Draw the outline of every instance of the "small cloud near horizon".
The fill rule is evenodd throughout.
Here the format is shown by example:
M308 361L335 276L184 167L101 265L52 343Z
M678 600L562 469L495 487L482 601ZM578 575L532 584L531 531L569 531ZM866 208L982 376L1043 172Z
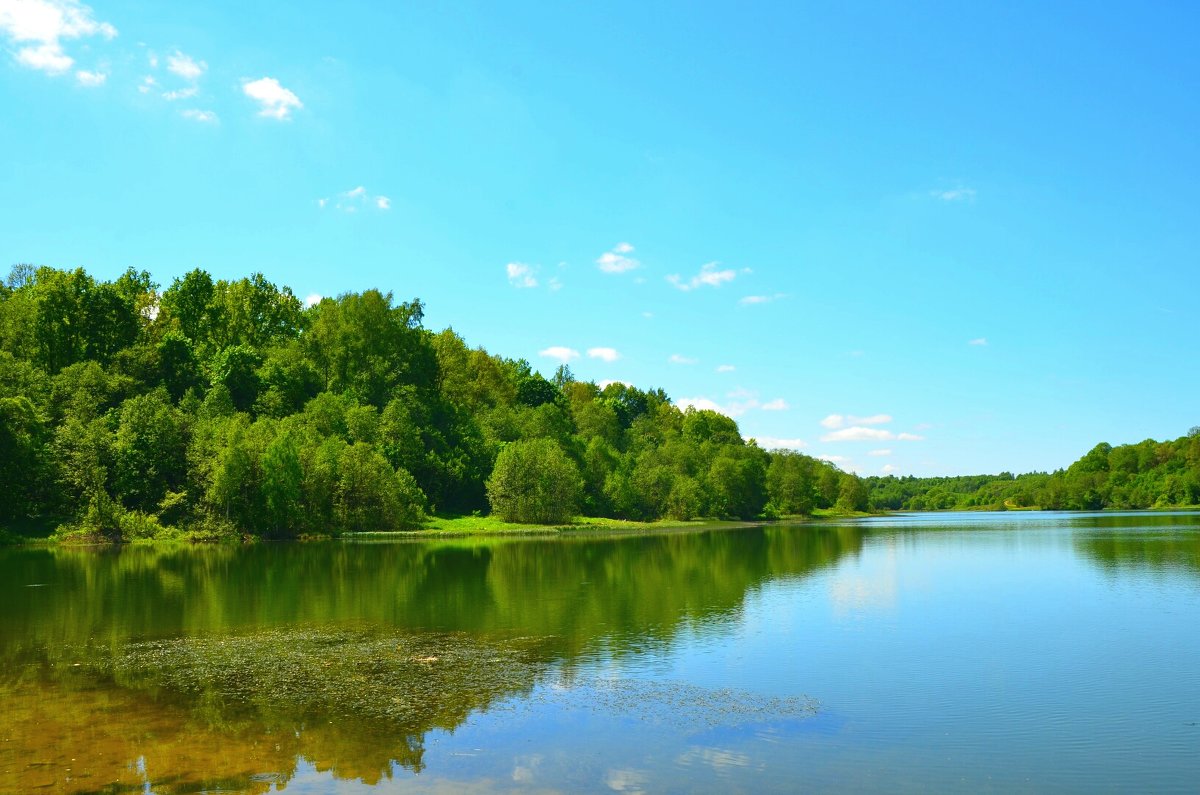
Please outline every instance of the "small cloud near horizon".
M739 305L746 306L765 304L791 297L787 294L783 293L776 293L772 295L750 295L739 299Z
M713 261L702 265L700 271L689 279L685 280L678 274L667 275L666 280L679 290L687 292L703 286L718 287L725 283L733 281L738 276L738 271L731 269L716 270L720 262ZM749 269L742 269L743 273L749 272Z
M571 348L564 346L552 346L539 351L539 355L546 358L556 359L564 363L579 357L579 352Z
M591 358L597 358L609 363L617 361L620 357L619 352L610 347L594 347L587 350L587 355Z
M968 187L958 187L949 189L936 190L930 191L931 196L942 201L949 202L974 201L976 195L976 191Z
M628 255L634 252L634 246L626 242L622 242L600 256L595 262L603 273L616 274L624 273L639 268L641 263Z
M668 358L668 362L672 364L676 364L689 365L698 363L698 359L684 356L680 354L671 354Z
M988 346L988 340L983 337L979 337L981 338L976 338L969 341L967 345L974 346Z
M768 436L756 436L751 438L762 448L766 450L772 450L785 449L798 450L808 447L808 443L805 440L797 438L783 438Z
M848 425L877 425L890 423L894 418L890 415L882 413L863 417L852 415L830 414L819 422L824 427L833 430Z

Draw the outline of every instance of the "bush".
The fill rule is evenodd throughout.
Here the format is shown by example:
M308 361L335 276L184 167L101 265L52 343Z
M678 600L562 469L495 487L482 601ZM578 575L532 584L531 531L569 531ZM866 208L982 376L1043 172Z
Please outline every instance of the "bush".
M506 521L539 524L550 524L568 521L577 512L582 489L582 481L578 468L557 443L550 439L543 438L525 441L517 441L506 445L497 458L495 466L486 486L489 501L493 511Z

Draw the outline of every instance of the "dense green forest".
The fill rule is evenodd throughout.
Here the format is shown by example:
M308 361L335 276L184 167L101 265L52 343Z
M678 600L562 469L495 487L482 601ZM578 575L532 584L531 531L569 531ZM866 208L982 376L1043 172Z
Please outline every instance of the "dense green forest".
M578 382L564 366L549 381L523 361L472 348L452 330L425 330L421 301L398 302L377 289L345 294L305 308L288 287L277 287L259 274L236 281L217 280L197 269L162 289L148 273L131 269L112 282L97 280L84 271L17 265L0 289L0 524L0 531L119 540L160 537L289 537L418 528L428 514L494 513L513 522L558 523L579 514L640 520L792 515L820 508L866 509L868 492L863 480L800 453L765 451L742 438L735 421L712 411L676 408L662 390Z
M1135 509L1200 505L1200 427L1193 427L1187 435L1173 441L1146 440L1136 444L1121 445L1099 444L1068 468L1051 473L1010 474L925 478L888 476L866 478L872 510L938 510L1039 508L1049 510Z

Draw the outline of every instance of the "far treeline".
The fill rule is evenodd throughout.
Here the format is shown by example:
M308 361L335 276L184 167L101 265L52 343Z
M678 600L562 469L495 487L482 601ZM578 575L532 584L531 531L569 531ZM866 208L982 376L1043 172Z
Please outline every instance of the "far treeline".
M423 329L421 301L398 302L378 289L345 294L305 308L288 287L278 287L258 274L236 281L217 280L196 269L161 290L148 273L131 269L114 281L98 281L84 271L17 265L0 290L0 537L20 534L100 539L260 537L277 538L419 528L429 515L496 514L509 521L562 524L579 515L641 520L798 515L820 509L865 510L869 496L864 480L794 451L767 452L742 438L735 421L712 411L676 408L663 391L577 381L565 366L549 381L527 363L471 348L452 330Z
M1159 442L1152 440L1114 447L1102 442L1065 470L1043 473L918 478L914 477L867 477L871 510L925 510L1016 509L1077 510L1166 508L1200 505L1200 427L1192 427L1187 435L1173 441Z

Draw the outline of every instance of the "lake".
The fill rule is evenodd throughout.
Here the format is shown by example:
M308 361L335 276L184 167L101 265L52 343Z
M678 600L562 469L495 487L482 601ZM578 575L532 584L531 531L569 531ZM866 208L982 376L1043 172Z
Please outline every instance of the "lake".
M1019 513L901 514L862 520L639 535L176 547L3 549L0 560L0 792L359 792L1134 792L1194 792L1200 784L1200 513Z

